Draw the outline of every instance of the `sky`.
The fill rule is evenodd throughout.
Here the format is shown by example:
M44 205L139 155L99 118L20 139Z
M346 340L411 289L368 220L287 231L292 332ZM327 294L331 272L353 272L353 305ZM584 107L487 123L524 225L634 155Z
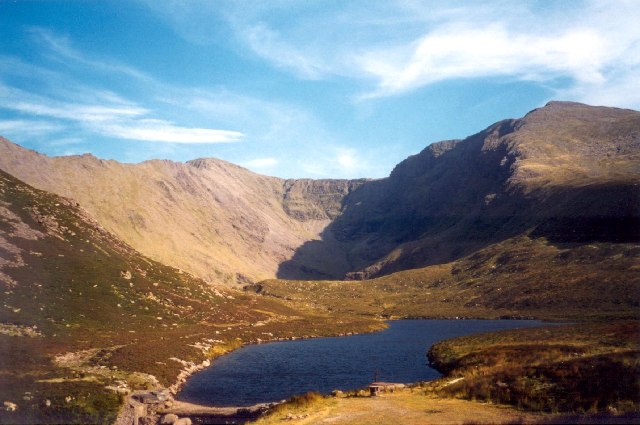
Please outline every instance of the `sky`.
M52 156L92 153L101 158L133 163L155 158L185 161L206 156L224 159L263 174L287 178L375 178L387 176L398 162L437 141L467 137L502 119L517 118L553 99L640 110L640 1L521 0L445 1L397 0L237 0L100 0L0 0L0 135L23 146Z

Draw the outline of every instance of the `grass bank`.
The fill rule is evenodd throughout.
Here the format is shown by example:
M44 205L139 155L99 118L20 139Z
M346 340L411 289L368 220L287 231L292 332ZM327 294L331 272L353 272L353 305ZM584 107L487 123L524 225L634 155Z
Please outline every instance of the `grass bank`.
M429 384L429 390L440 396L512 405L529 411L558 412L585 414L610 413L614 415L640 412L640 328L637 321L618 321L605 323L586 323L539 328L513 330L467 336L437 343L429 350L428 357L432 366L445 374L444 378Z

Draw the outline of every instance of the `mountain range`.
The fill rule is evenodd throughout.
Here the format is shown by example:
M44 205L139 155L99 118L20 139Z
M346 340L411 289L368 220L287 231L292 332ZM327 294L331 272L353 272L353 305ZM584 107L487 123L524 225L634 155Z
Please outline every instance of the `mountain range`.
M0 422L37 423L111 423L123 401L118 395L137 388L177 387L212 358L247 343L304 336L337 335L381 329L381 318L418 317L523 317L605 321L617 329L634 329L640 298L640 112L555 101L519 119L503 120L468 138L435 143L398 164L388 178L347 180L283 179L263 176L218 159L198 159L184 163L158 160L129 165L88 155L50 158L0 138L0 283L3 287L0 315L0 394L6 400ZM590 348L600 354L625 347L625 374L637 374L637 350L628 331L623 339L604 336ZM557 338L568 342L575 332L570 329Z
M530 235L558 243L638 242L640 238L640 112L564 102L552 102L520 119L503 120L468 138L435 143L398 164L388 178L348 180L287 180L259 175L225 161L214 159L198 159L184 163L156 159L138 164L124 164L91 156L46 157L0 138L0 168L35 187L75 200L101 225L140 252L159 262L187 271L211 283L247 284L270 278L299 279L360 279L382 276L397 271L450 262L488 246L519 235Z

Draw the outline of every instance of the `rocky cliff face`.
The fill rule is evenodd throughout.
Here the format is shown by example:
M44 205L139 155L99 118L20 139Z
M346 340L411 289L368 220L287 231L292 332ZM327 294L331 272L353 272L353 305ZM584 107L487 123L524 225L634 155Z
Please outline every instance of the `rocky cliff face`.
M141 252L157 260L191 272L212 282L243 282L277 276L292 279L364 278L454 260L494 243L525 233L558 242L639 241L640 112L555 101L518 119L501 121L466 139L436 143L397 165L388 178L377 180L285 180L258 175L227 162L213 159L200 159L188 162L150 161L134 165L101 160L89 155L51 158L21 148L0 138L0 168L35 186L76 200L109 230Z
M368 181L366 179L354 180L332 180L290 179L284 181L283 188L284 192L283 201L283 207L286 213L291 217L299 221L322 220L332 220L339 216L343 207L342 202L344 197L355 189Z

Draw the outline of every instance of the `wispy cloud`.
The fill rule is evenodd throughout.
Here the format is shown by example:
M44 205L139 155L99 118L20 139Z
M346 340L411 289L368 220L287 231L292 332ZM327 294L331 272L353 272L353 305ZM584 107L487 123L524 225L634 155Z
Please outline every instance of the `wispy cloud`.
M170 122L154 119L143 119L132 122L110 122L102 123L95 127L99 131L107 135L118 137L124 139L137 140L153 142L160 142L190 144L201 143L225 143L238 141L243 138L243 134L235 131L217 130L202 128L194 128L177 126Z
M174 107L185 109L191 116L208 117L214 117L230 126L241 128L246 140L259 144L261 149L269 149L273 151L292 149L299 146L308 146L321 145L323 141L335 140L337 136L326 129L322 122L312 113L305 108L301 106L274 99L262 99L222 89L198 88L174 88L167 87L158 100Z
M22 135L26 134L33 136L49 134L60 130L64 127L56 123L46 121L30 120L0 120L0 134L15 135Z
M572 30L556 35L548 36L514 33L499 25L493 25L488 27L471 27L447 26L434 30L408 47L397 48L390 52L381 51L369 52L359 58L361 68L378 80L377 89L369 95L374 97L400 93L440 81L452 79L506 76L516 79L545 81L564 76L570 77L581 83L603 82L602 70L607 61L609 54L607 43L596 32L589 30Z
M242 132L237 131L179 125L170 120L157 117L151 109L140 105L136 102L114 92L96 87L88 87L74 77L24 62L16 58L2 56L0 60L0 108L17 113L18 119L6 120L0 130L8 134L27 135L40 134L48 130L61 131L70 127L104 137L150 142L189 144L207 144L237 142L245 136ZM91 59L73 47L68 39L41 28L31 28L30 31L42 46L46 54L51 54L68 62L67 66L72 67L79 64L99 71L123 74L137 79L143 84L157 86L161 85L148 75L133 68L107 60ZM2 77L16 73L18 69L31 71L25 75L31 78L35 87L44 87L48 94L37 93L2 82ZM47 119L46 126L37 120ZM30 129L27 123L35 123Z
M535 1L517 1L491 0L483 2L454 1L443 3L419 0L385 2L358 2L320 8L283 1L267 7L256 2L240 7L231 2L217 2L214 6L201 3L192 9L208 9L207 20L216 12L218 21L224 22L235 31L235 40L265 61L302 79L323 79L345 77L359 81L358 88L368 85L368 89L353 96L359 100L401 95L444 81L464 79L503 78L512 81L527 81L557 90L557 95L575 96L572 100L588 100L590 90L636 91L634 74L640 71L640 60L637 47L640 43L640 2L633 0L619 0L615 4L594 0L541 4ZM190 35L197 26L202 38L219 36L208 26L191 24L199 18L195 12L189 15ZM176 27L185 27L185 19L173 20L166 12L164 16ZM150 7L161 10L169 6L155 2Z
M80 64L92 69L92 71L113 72L126 75L144 81L149 81L153 78L145 73L133 67L115 61L102 58L93 58L75 48L70 40L66 37L42 27L31 27L27 29L36 41L41 44L44 49L48 50L49 54L54 55L58 60L66 62L71 60L75 65Z
M326 74L329 70L323 63L284 41L280 37L278 33L261 23L243 30L242 35L249 48L256 54L282 68L289 70L298 76L305 79L319 79Z
M315 152L316 163L327 162L318 169L318 176L328 176L329 170L339 161L332 146L340 138L327 130L322 122L304 107L274 99L263 99L227 90L223 87L214 88L168 84L135 69L106 58L92 57L76 47L71 39L43 28L31 28L30 33L43 55L49 58L44 64L36 65L17 58L0 56L0 109L12 112L17 118L12 125L15 134L28 135L21 129L33 121L52 123L51 127L40 126L41 133L55 128L61 132L47 139L47 145L54 154L92 150L87 144L77 143L78 137L92 140L96 136L125 140L164 143L153 150L153 155L175 155L180 145L217 144L241 141L254 147L233 151L231 160L259 172L275 173L286 164L295 164L300 156ZM91 81L103 81L81 78L85 69L92 73L117 74L134 78L129 80L138 96L132 99L130 92L118 91L118 85L94 86ZM18 80L25 75L30 76L32 83L21 87L13 86L10 81ZM128 161L135 161L137 157L123 151L118 157ZM238 129L232 130L211 128L203 123ZM290 165L287 174L303 172ZM316 72L311 64L307 71L309 79ZM169 110L171 119L160 118L158 111L165 115ZM70 151L65 140L73 140L75 145ZM57 66L45 67L52 59Z

